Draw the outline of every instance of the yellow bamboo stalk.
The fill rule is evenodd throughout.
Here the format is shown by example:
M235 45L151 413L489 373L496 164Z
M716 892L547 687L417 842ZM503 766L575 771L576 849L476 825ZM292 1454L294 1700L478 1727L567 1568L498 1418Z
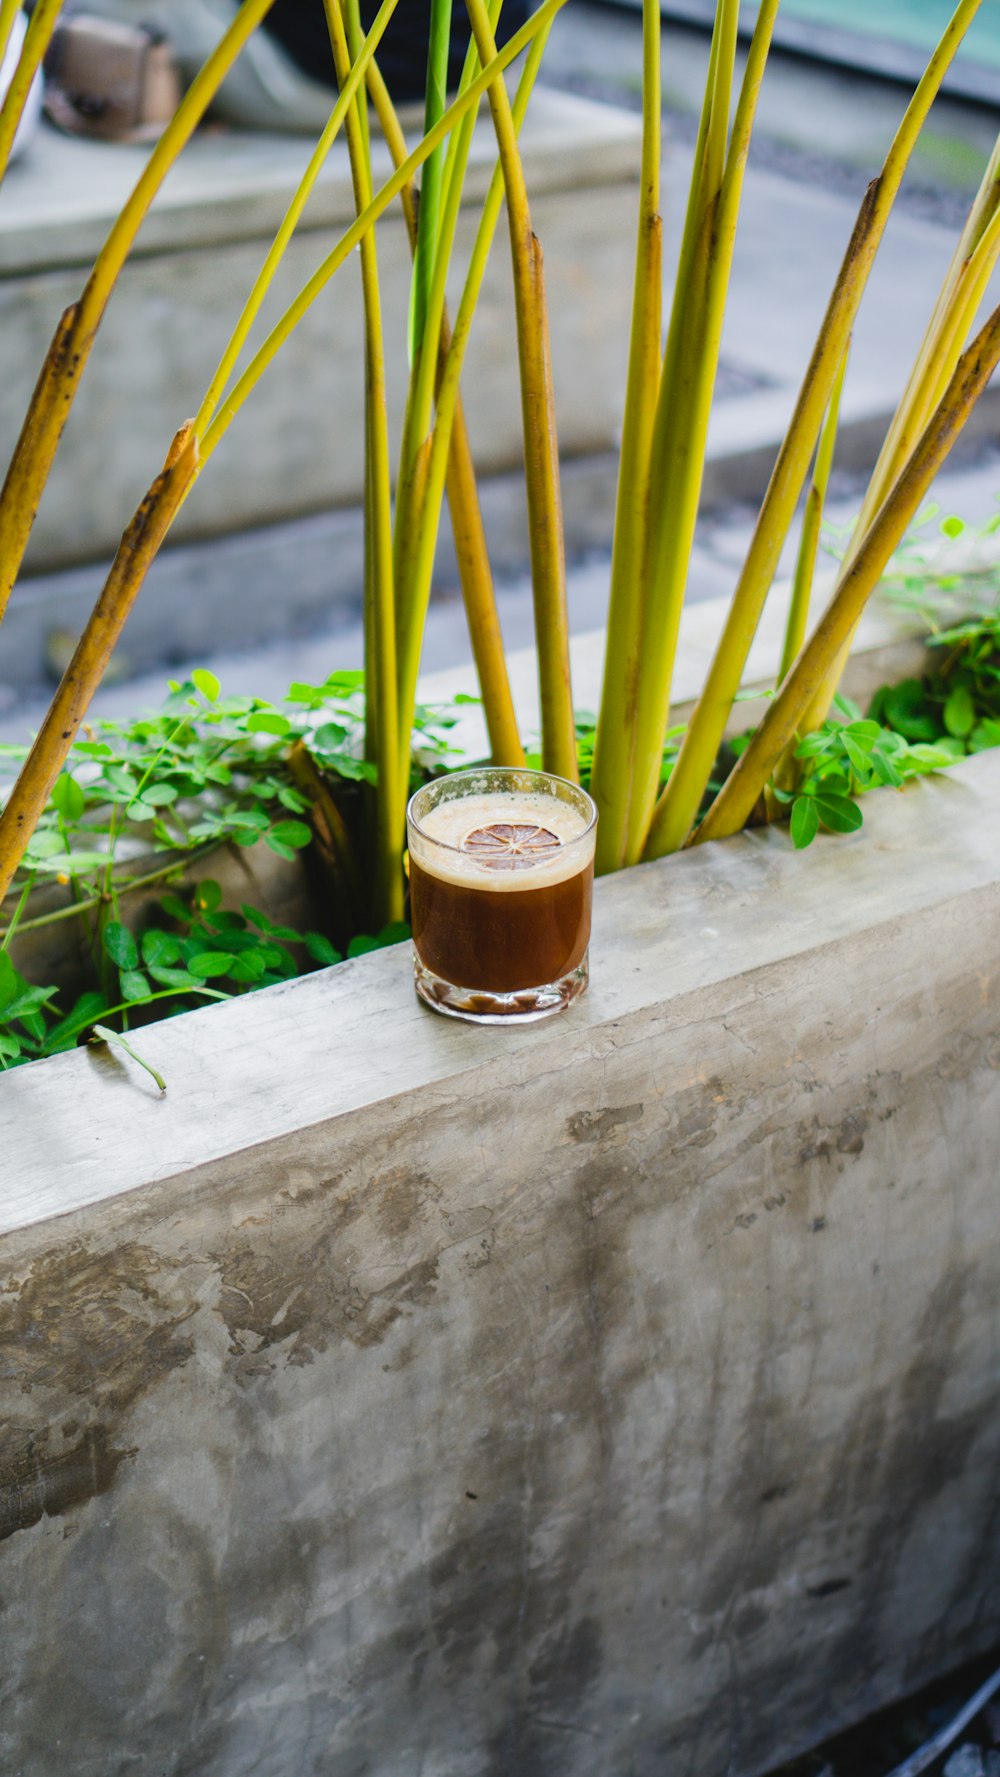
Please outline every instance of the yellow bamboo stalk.
M995 226L1000 200L1000 141L999 137L949 264L911 373L872 473L855 529L855 536L861 538L939 400L967 338L968 328L955 345L954 339L956 310L961 306L960 287L976 280L975 266L985 270L981 295L995 263ZM983 246L986 235L993 235L990 243Z
M15 20L20 13L22 0L0 0L0 63L2 63L9 44Z
M799 655L778 695L773 699L758 730L691 839L691 843L724 837L741 829L752 812L778 759L800 730L802 721L840 650L856 624L887 563L1000 360L1000 311L998 307L960 360L943 399L873 521L807 645Z
M143 500L123 536L105 584L0 817L0 901L7 892L14 875L117 642L149 566L197 470L197 443L190 420L176 435L162 471Z
M972 330L1000 255L1000 180L984 181L963 234L967 256L954 256L911 375L872 476L843 561L845 569L879 505L905 463L907 455L942 398ZM826 718L844 670L853 640L849 637L804 720L805 733L819 727Z
M238 13L184 96L177 111L153 149L141 175L101 249L80 300L63 314L40 376L0 496L0 620L4 614L21 562L42 492L109 297L156 192L183 149L249 36L269 9L274 0L243 0Z
M646 857L662 856L681 847L692 828L740 685L746 661L809 468L832 388L891 209L910 155L944 76L982 0L961 0L914 93L879 175L868 187L767 490L717 649L666 790L658 803L645 848Z
M373 649L366 663L366 710L373 708L372 731L377 780L374 804L373 889L377 926L403 918L404 892L401 857L408 772L401 780L398 772L395 621L392 540L392 512L385 363L376 237L372 228L359 243L365 322L366 526L366 593L371 615L365 627ZM370 205L373 193L361 43L350 44L338 0L324 0L340 94L351 92L353 101L344 119L358 214Z
M749 143L779 0L763 0L753 35L720 182L716 187L718 153L715 143L728 123L735 41L735 17L723 37L709 138L706 204L693 261L692 295L688 295L674 359L668 346L653 443L649 587L643 638L643 668L639 683L634 764L626 832L625 861L636 862L645 848L658 791L664 733L668 723L672 676L704 471L705 450Z
M574 781L578 775L569 660L569 636L557 439L555 423L542 252L532 229L529 203L510 104L502 76L491 81L487 90L504 175L514 280L536 640L540 690L543 768ZM484 68L496 59L496 49L484 0L466 0L473 35Z
M369 32L359 48L353 65L348 65L335 103L258 274L236 325L209 384L196 416L195 425L199 437L203 436L235 367L321 171L349 113L356 110L359 93L363 93L366 72L399 0L384 0Z
M547 25L566 0L546 0L503 47L462 96L456 99L431 131L413 149L376 194L364 213L348 228L279 319L217 411L201 440L201 462L206 462L218 446L235 417L299 322L368 230L400 194L438 142L443 140L468 108Z
M645 581L642 568L647 556L650 486L649 475L657 395L662 369L661 330L662 326L661 107L661 0L643 0L643 136L640 198L629 360L618 479L609 600L608 635L590 789L599 811L596 854L598 873L617 868L624 861L628 800L622 788L632 782L636 713L641 665Z
M0 107L0 183L8 166L16 132L34 80L42 63L64 0L37 0L26 33L21 53L10 85ZM0 13L0 62L3 56L18 6Z
M806 633L826 498L836 445L840 404L849 354L849 349L844 355L833 389L816 456L812 481L807 497L793 581L784 643L777 683L782 683L802 647Z
M191 421L180 430L162 471L124 535L102 593L0 820L0 899L5 894L89 702L97 686L150 563L208 456L255 385L313 300L373 224L412 177L434 143L424 139L356 220L274 329L207 430L208 451L198 441ZM545 0L545 4L510 41L478 79L481 92L531 41L566 0ZM468 94L455 102L436 127L442 140L469 101Z

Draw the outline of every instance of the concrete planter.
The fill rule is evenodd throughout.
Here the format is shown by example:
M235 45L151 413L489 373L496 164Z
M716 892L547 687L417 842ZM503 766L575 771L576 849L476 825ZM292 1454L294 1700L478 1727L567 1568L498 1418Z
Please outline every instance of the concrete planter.
M80 1051L0 1081L3 1439L0 1467L0 1592L6 1609L0 1764L27 1777L250 1777L665 1777L748 1777L998 1639L1000 1554L994 1532L1000 1435L1000 1256L994 1236L1000 1093L1000 756L987 754L902 794L869 798L863 834L795 856L781 833L753 833L598 885L592 991L563 1019L525 1031L465 1030L418 1008L404 950L383 952L145 1034L169 1095L111 1056Z

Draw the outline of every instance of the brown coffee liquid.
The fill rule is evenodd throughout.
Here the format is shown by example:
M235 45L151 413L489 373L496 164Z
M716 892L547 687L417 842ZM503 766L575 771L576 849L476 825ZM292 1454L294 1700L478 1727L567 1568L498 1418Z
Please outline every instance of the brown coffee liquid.
M470 886L426 872L411 852L410 883L413 940L423 965L454 986L494 993L510 993L555 982L579 966L586 952L590 930L593 871L593 858L576 874L543 886L496 890Z

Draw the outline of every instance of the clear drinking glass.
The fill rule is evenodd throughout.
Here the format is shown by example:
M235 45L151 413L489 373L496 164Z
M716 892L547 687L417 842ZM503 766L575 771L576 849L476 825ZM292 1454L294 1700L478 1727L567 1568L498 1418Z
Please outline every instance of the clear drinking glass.
M596 815L593 800L577 786L550 774L524 769L483 767L438 778L412 796L407 813L410 887L416 993L429 1005L444 1014L478 1022L523 1024L552 1015L571 1003L587 985Z

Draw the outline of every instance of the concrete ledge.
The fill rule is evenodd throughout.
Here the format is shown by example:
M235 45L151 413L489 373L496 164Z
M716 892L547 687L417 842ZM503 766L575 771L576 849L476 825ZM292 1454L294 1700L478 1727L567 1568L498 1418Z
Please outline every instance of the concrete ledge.
M664 1771L748 1777L982 1648L1000 1633L1000 1555L992 1529L1000 1442L995 1134L1000 1116L1000 759L986 753L937 780L867 799L863 834L795 856L781 833L755 833L600 883L591 994L559 1022L520 1033L454 1027L417 1007L404 948L155 1028L143 1040L170 1083L165 1100L126 1064L80 1052L8 1075L0 1084L3 1393L0 1585L19 1632L7 1651L0 1730L4 1768L81 1777L238 1777L433 1770L436 1777L661 1777Z

